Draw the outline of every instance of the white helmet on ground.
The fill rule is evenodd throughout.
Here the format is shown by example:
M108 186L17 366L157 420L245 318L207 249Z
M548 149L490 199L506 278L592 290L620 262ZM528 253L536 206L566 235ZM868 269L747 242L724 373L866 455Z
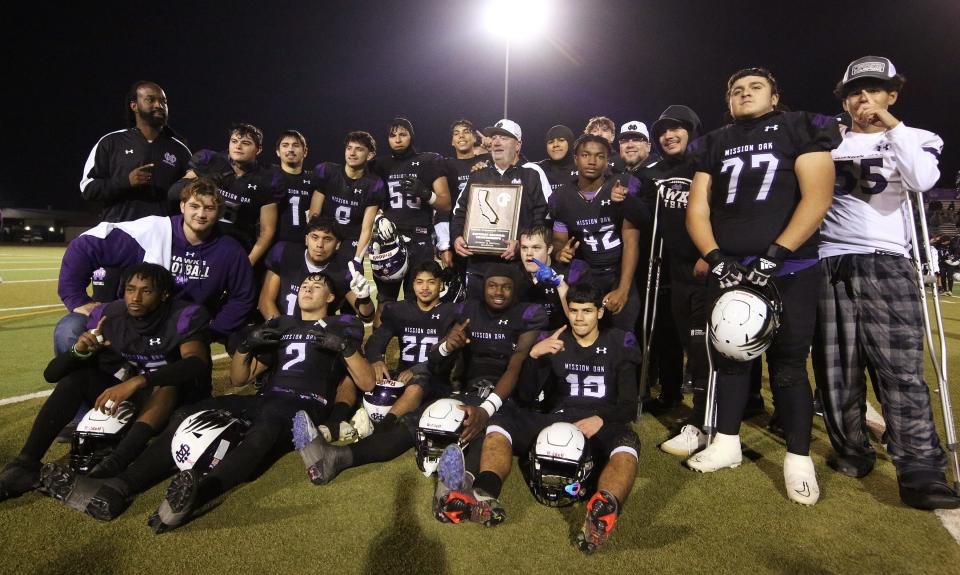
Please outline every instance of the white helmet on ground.
M243 438L248 426L246 422L233 416L229 411L218 409L211 409L197 412L187 417L176 430L171 442L171 453L176 464L180 470L196 469L202 474L207 473L221 461L229 451L235 447Z
M435 471L444 448L459 441L459 437L466 412L459 408L465 404L461 400L446 398L436 401L428 406L421 415L417 432L417 465L428 476Z
M122 401L114 413L110 414L95 408L89 410L78 424L73 436L70 453L70 466L76 473L85 474L98 464L121 439L134 417L135 411L133 403L129 401Z
M713 306L710 318L710 341L714 348L725 357L734 361L751 361L768 349L779 327L780 304L776 298L750 286L742 284L722 293Z
M531 449L529 457L528 484L536 499L542 504L553 507L570 505L584 497L587 491L584 484L590 476L594 466L588 443L584 435L573 423L557 422L546 427L539 433L536 441Z

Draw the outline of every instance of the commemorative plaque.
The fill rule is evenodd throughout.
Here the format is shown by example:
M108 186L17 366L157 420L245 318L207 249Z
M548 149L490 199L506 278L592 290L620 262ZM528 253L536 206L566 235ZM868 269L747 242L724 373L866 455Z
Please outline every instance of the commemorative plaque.
M506 249L509 241L517 239L519 213L522 197L522 185L514 184L472 184L467 191L467 202L463 235L466 245L471 251L481 254L500 254Z

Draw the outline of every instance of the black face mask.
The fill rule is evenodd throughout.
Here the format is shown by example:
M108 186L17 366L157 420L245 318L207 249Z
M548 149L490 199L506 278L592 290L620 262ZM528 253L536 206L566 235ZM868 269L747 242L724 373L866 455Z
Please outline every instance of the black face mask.
M167 318L171 307L173 298L169 296L156 307L156 308L144 316L138 317L131 316L127 313L128 318L131 324L139 334L144 335L155 333Z

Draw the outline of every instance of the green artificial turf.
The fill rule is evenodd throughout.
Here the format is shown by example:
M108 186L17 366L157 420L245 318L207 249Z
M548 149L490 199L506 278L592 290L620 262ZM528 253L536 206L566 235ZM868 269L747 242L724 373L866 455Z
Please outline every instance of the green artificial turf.
M782 480L783 441L764 429L768 414L749 421L741 429L746 458L741 468L702 475L683 468L679 459L656 450L674 421L645 415L637 428L643 442L637 483L610 541L593 557L584 557L569 543L583 520L584 506L554 510L535 503L517 470L507 480L501 500L507 508L507 522L495 528L437 523L429 511L434 482L417 471L412 451L391 462L348 470L327 486L310 485L297 454L287 454L261 476L219 499L189 524L173 532L156 537L145 523L164 495L166 481L138 497L124 515L109 524L100 523L35 492L0 504L0 573L368 573L372 574L427 573L814 573L958 573L960 549L934 514L906 508L899 502L893 466L883 453L873 473L861 481L833 473L824 463L831 450L820 418L815 419L812 452L822 492L819 504L809 509L787 501ZM49 358L51 322L32 325L0 322L0 398L16 394L10 390L27 388ZM0 463L16 455L43 400L32 400L0 407ZM960 401L957 339L960 335L960 304L944 304L954 382L954 403ZM34 305L56 296L51 292L17 305ZM66 454L66 445L54 445L49 460ZM6 286L0 286L0 307L15 307L6 301ZM225 378L225 363L219 363L215 374ZM934 414L940 420L940 407L934 392Z

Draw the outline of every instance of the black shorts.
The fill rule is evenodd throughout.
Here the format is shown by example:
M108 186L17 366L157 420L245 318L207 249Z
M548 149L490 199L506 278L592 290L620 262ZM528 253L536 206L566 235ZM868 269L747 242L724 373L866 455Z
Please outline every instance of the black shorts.
M528 455L535 444L539 433L548 426L557 422L574 423L591 415L582 411L558 411L551 413L537 413L521 409L510 403L505 403L503 407L494 415L487 427L487 434L498 433L505 435L512 444L514 454L521 457ZM616 452L630 453L639 459L640 440L635 431L626 423L605 423L597 433L588 440L595 462L599 460L605 461Z

